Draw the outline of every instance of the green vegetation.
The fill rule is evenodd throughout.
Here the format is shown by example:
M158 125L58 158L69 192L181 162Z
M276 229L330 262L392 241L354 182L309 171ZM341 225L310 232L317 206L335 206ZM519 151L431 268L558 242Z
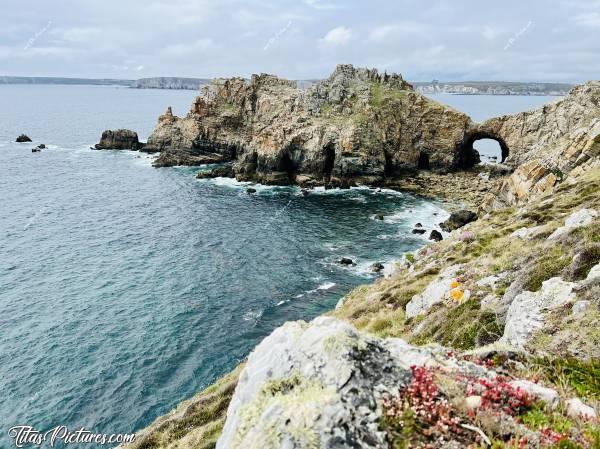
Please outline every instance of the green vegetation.
M496 341L502 336L503 328L494 312L490 310L482 310L479 301L475 299L471 299L457 306L448 308L443 319L435 319L427 320L427 326L410 340L412 344L421 344L433 341L458 349L466 350Z
M572 358L556 358L552 359L542 358L529 363L530 367L535 369L547 382L555 384L561 384L569 388L579 397L600 400L600 360L596 359L585 361Z
M530 269L528 278L524 285L524 289L530 291L535 292L539 291L544 281L557 276L571 263L572 256L564 250L562 246L557 245L553 247L548 251L539 254L534 266Z

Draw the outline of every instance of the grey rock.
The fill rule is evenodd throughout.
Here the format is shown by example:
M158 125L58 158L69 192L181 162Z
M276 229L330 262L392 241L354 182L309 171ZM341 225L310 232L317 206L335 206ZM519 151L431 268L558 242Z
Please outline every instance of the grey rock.
M137 151L144 145L139 142L137 133L133 131L125 129L119 129L117 130L106 130L103 132L99 143L94 146L94 149L99 150L132 150Z
M453 212L447 220L440 224L441 229L448 232L458 229L464 226L469 223L477 220L477 213L467 210L458 210L460 211Z

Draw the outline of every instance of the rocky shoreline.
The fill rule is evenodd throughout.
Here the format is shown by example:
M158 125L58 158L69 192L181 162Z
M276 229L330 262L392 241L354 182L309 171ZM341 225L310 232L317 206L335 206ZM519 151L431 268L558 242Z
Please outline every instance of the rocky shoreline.
M600 442L597 417L600 404L600 338L597 331L600 310L600 81L574 87L566 98L529 112L495 118L478 125L465 115L420 96L399 76L340 65L330 78L302 92L291 82L263 74L247 79L218 80L197 99L185 119L165 113L143 149L160 152L156 166L222 163L198 177L226 176L245 181L313 187L383 186L443 199L459 208L465 205L477 210L477 215L462 210L447 222L448 238L430 244L399 261L391 276L358 288L341 299L335 311L310 323L287 323L267 337L237 369L143 431L131 448L199 448L203 449L355 447L376 448L596 448ZM497 139L503 151L503 164L480 165L472 143L481 137Z

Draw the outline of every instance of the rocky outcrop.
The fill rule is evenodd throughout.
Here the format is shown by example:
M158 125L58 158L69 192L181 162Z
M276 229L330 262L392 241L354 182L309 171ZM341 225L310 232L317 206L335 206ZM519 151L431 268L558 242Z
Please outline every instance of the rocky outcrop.
M496 209L504 206L523 203L544 193L549 192L556 183L570 177L573 182L584 172L600 165L600 81L592 81L576 87L564 98L531 111L490 119L476 128L470 140L486 137L496 139L501 145L505 164L516 168L515 172L504 181L495 195L491 195L484 201L484 209Z
M376 70L358 69L348 65L340 65L330 77L306 90L298 89L294 82L267 75L253 75L250 80L236 78L213 81L193 103L190 113L184 118L175 117L170 111L162 115L146 147L162 152L156 166L194 165L217 160L235 161L234 170L238 179L258 181L269 184L334 185L358 183L378 184L386 178L412 169L427 168L447 170L472 164L479 159L473 150L463 151L465 137L473 124L467 116L420 95L399 75L380 74Z
M31 138L24 134L20 134L16 139L16 141L17 143L32 142Z
M143 144L139 142L137 133L133 131L125 129L119 129L117 130L106 130L103 132L99 143L94 146L94 149L101 150L132 150L136 151L142 148Z
M467 224L477 220L477 214L471 211L463 209L452 213L449 218L440 224L440 228L445 231L448 232L461 228Z
M453 359L441 348L420 349L407 344L399 339L382 340L361 334L348 324L333 318L320 317L310 323L290 322L275 331L258 345L248 359L227 412L227 419L216 449L334 448L388 448L386 432L381 425L385 398L395 396L413 380L412 367L438 367L468 375L485 375L485 369L474 364Z

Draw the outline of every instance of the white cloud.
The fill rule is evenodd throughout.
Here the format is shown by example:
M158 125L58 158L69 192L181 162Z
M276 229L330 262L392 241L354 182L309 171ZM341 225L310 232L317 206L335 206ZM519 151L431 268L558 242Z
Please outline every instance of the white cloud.
M195 55L204 53L215 46L214 42L210 39L207 38L203 39L199 39L193 42L187 43L173 44L166 47L161 51L164 56L177 57L193 56Z
M382 42L393 39L398 39L412 35L419 35L426 34L429 29L429 25L425 23L411 22L403 22L390 25L385 25L374 28L368 35L368 40L375 42Z
M320 41L322 43L329 46L340 46L345 44L349 42L352 38L352 30L344 26L340 26L333 29L328 32Z
M586 13L580 14L574 17L574 21L577 25L581 26L592 27L600 27L600 13L596 12Z
M487 40L493 40L498 36L499 32L495 29L489 26L484 26L482 33L481 33L483 37Z
M324 2L321 0L303 0L303 3L310 7L314 9L321 10L327 10L336 9L339 7L338 6L332 3L328 3Z

